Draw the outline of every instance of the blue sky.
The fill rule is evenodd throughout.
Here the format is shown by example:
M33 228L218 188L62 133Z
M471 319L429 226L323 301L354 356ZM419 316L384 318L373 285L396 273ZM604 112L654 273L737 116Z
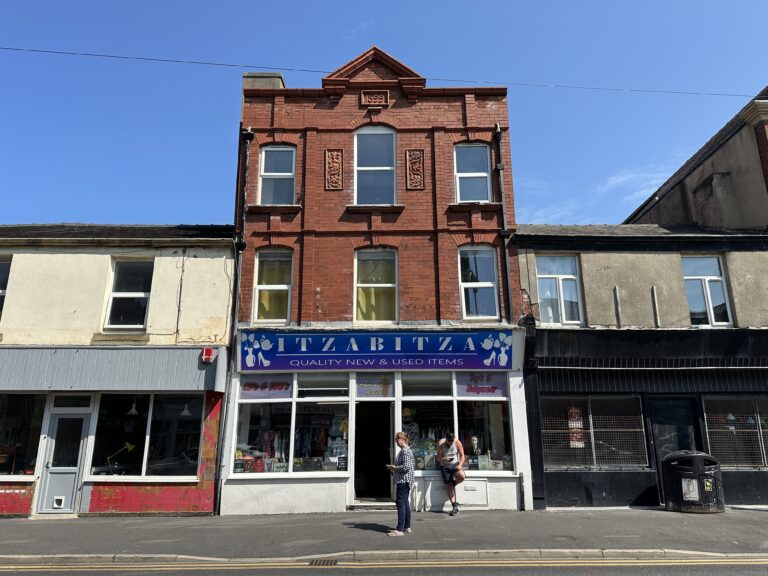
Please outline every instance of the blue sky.
M389 3L268 1L61 2L33 0L0 4L0 46L332 71L375 44L428 78L428 86L461 85L432 78L472 80L490 84L517 83L616 88L620 91L512 85L508 87L517 221L521 223L618 223L741 108L750 98L643 93L631 89L707 92L755 95L768 81L761 65L768 5L764 0L585 1L394 1ZM67 222L132 223L228 223L232 222L241 77L247 69L51 55L0 50L0 223ZM322 74L285 71L288 87L319 87Z

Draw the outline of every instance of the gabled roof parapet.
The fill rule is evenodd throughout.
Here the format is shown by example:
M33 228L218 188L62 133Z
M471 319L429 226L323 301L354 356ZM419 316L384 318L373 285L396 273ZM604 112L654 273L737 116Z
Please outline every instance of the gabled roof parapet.
M351 85L356 88L371 87L400 87L409 99L417 99L426 85L426 79L379 48L375 46L322 79L323 91L332 98L340 98Z

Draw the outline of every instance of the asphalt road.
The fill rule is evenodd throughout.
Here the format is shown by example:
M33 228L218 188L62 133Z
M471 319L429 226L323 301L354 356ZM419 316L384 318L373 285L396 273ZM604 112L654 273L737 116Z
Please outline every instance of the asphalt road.
M403 565L388 565L382 562L343 562L333 566L317 566L306 563L247 564L239 565L210 563L173 566L147 564L124 566L5 565L0 567L0 574L55 574L61 576L81 576L86 573L90 575L128 576L145 575L197 576L211 574L226 576L255 576L277 574L284 576L305 576L312 575L335 576L367 575L396 576L443 576L447 573L467 576L705 576L726 574L730 576L765 575L768 571L768 559L758 560L731 560L725 561L688 559L683 561L659 560L596 561L592 560L461 562L447 562L411 563Z

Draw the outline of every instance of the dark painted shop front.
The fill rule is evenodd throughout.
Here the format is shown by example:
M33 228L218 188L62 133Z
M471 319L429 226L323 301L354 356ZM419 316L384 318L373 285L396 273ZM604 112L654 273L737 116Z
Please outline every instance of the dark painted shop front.
M580 330L528 328L525 376L533 474L534 507L655 505L664 502L660 463L667 454L684 448L712 453L721 463L726 504L768 504L768 331L743 329L701 330Z

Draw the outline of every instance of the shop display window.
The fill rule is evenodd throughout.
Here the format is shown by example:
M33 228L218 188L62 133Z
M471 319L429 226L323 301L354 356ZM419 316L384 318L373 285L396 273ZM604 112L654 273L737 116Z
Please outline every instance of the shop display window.
M296 404L296 424L294 436L293 472L342 471L347 471L348 443L348 403L336 404L300 402Z
M235 473L287 472L290 447L291 403L243 403L239 405L237 442L235 451L234 468Z
M0 475L33 475L36 465L46 396L42 394L0 394Z
M404 396L452 396L452 381L450 372L402 372L402 387Z
M203 408L203 396L199 395L155 395L154 399L147 465L146 471L147 475L191 476L197 475L198 470L202 412Z
M101 396L93 453L91 473L95 475L142 475L142 470L151 395L147 394L141 395L105 394Z
M436 457L437 442L444 437L446 432L453 430L453 401L402 401L402 429L410 438L415 460L416 470L433 470L438 468L438 463Z
M198 469L204 398L203 394L101 394L91 469L91 475L160 476L195 476Z
M756 468L766 466L766 457L763 446L768 437L768 397L741 396L743 397L710 397L704 398L705 415L709 445L709 452L718 459L723 467Z
M507 402L485 401L458 401L457 406L459 433L459 438L463 445L466 458L466 466L471 470L512 470L511 436L510 429L509 409Z
M648 462L640 398L633 396L576 396L572 397L540 397L541 415L542 444L545 469L590 468L613 469L634 469L648 467Z

